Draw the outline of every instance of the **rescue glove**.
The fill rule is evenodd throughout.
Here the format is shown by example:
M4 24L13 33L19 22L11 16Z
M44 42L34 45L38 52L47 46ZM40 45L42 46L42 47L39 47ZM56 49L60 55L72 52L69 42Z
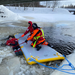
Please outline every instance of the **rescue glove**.
M27 41L29 40L25 40L25 43L29 42Z
M24 37L24 34L22 34L21 37Z

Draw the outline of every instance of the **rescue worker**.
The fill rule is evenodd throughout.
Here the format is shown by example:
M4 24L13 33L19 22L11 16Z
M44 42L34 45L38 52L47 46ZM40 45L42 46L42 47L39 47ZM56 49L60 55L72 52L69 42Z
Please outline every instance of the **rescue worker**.
M30 32L30 35L28 35L28 37L31 36L34 29L33 29L32 25L32 21L28 21L29 26L25 32L23 32L25 33L20 36L23 37L28 33Z
M19 45L18 43L18 39L14 38L10 35L8 38L7 42L6 40L6 45L11 46L12 46L13 49L16 55L16 56L23 55Z
M37 52L38 51L41 49L41 45L40 47L41 43L42 45L46 45L50 46L50 44L47 44L49 43L45 41L45 39L44 32L42 28L38 27L36 23L32 23L34 24L32 26L34 30L31 36L27 38L29 39L25 40L26 44L27 42L28 41L32 39L34 39L32 43L31 42L31 46L37 48Z

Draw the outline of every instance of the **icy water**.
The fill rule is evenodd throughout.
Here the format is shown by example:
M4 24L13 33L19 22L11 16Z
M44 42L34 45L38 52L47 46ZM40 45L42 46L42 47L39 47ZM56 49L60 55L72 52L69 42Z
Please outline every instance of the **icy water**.
M53 44L53 48L59 52L65 55L67 55L71 53L72 53L75 48L75 32L74 34L75 30L75 26L74 22L63 22L59 23L59 22L52 25L54 26L46 27L44 29L46 37L46 39L52 46Z
M75 48L75 24L74 26L75 22L62 22L50 23L46 22L48 23L37 23L42 26L41 27L44 29L46 41L47 41L52 45L54 49L61 53L65 55L71 54ZM25 60L23 56L19 56L21 57L16 57L18 62L19 60L20 62L20 66L18 68L20 67L20 71L19 69L18 72L16 70L15 74L13 74L14 75L24 75L22 74L27 75L50 75L54 70L43 67L37 64L35 65L28 65ZM27 22L25 21L17 21L19 22L14 22L0 23L0 39L0 43L4 42L3 43L7 41L5 40L1 40L2 39L8 37L10 35L14 35L16 33L24 33L26 29L28 26ZM0 65L3 67L0 67L0 69L7 65L6 62L8 59L9 61L9 56L15 57L14 52L13 54L12 48L8 47L0 47L0 53L5 56L1 57L0 55L0 58L2 58L2 61L0 63L1 63ZM62 62L60 61L53 61L55 62L42 63L49 66L56 67L56 62L58 65ZM0 70L1 75L4 75L3 72L3 71ZM11 72L11 74L9 75L12 75L12 74L13 72ZM6 75L8 75L8 74L7 72L4 73L7 73ZM12 71L12 69L10 70Z

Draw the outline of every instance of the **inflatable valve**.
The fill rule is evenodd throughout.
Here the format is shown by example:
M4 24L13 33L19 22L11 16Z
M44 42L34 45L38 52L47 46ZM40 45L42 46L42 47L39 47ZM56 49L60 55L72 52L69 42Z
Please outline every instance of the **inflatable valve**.
M37 56L35 57L31 55L31 59L32 58L36 60L38 60L39 57Z
M60 56L58 53L58 52L56 54L59 58Z

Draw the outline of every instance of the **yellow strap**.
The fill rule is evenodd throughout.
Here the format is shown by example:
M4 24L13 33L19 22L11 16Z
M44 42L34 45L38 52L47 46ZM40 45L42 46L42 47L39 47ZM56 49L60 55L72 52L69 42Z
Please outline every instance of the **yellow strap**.
M40 28L42 32L43 37L44 36L44 32L42 28Z
M40 28L42 32L42 33L41 37L45 38L43 29L41 28Z
M42 31L42 35L41 36L37 36L33 38L36 40L33 45L34 48L35 46L35 45L38 39L41 37L45 38L43 29L41 28L39 29Z
M37 41L35 41L33 45L33 49L35 46Z

